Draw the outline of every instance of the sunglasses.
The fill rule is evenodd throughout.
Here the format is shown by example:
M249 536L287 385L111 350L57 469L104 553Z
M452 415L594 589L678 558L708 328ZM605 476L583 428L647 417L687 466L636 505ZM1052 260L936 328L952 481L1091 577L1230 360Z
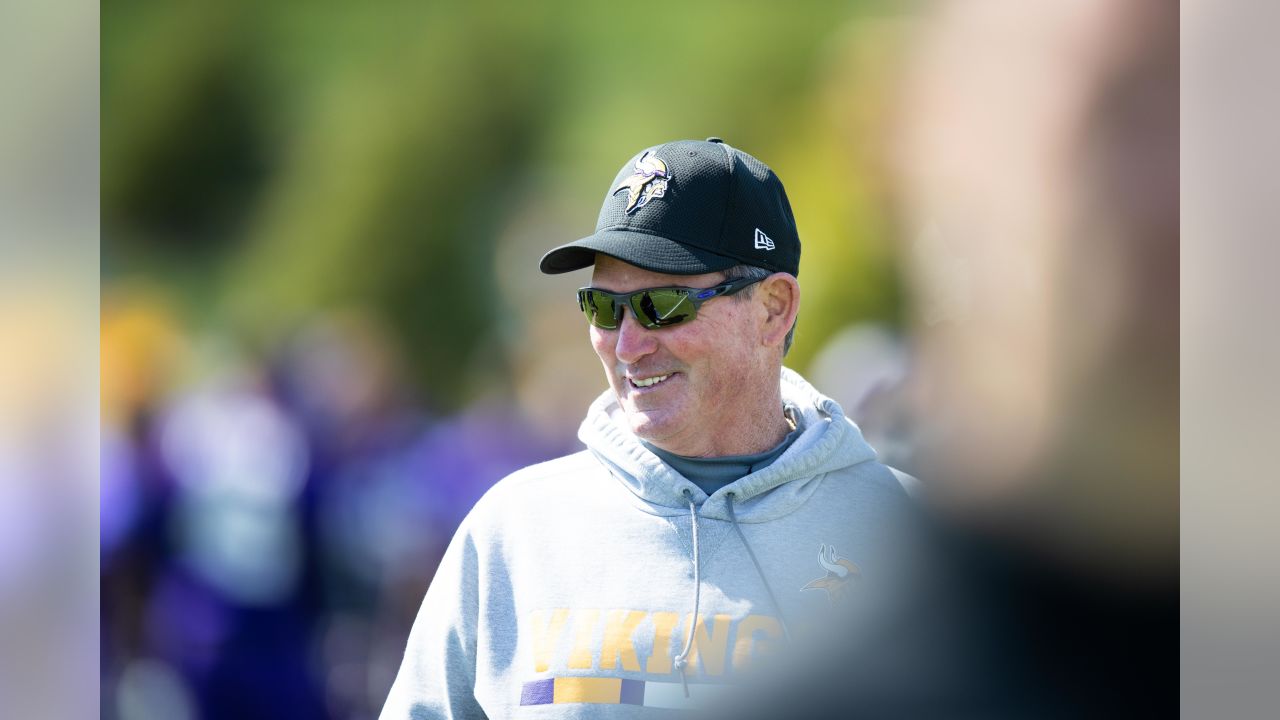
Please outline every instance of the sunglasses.
M645 289L620 294L589 287L577 290L580 308L590 323L596 327L607 330L617 329L621 323L623 308L630 307L633 316L640 325L648 329L656 329L674 326L694 320L697 315L697 309L706 301L716 297L732 295L763 279L742 278L708 288L666 287Z

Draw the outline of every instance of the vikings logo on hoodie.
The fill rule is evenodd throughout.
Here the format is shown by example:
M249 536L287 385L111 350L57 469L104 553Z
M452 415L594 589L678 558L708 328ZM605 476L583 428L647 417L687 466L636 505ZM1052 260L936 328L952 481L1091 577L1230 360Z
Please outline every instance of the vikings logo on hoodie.
M801 590L826 590L829 602L834 605L842 599L851 580L860 577L860 569L848 559L837 555L834 545L821 544L819 554L818 563L827 572L824 576L811 581L801 588Z

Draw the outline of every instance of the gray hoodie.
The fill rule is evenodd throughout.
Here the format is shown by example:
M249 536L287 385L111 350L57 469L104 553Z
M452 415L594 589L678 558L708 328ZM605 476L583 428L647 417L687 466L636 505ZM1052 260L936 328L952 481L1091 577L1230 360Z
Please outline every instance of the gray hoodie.
M782 397L802 432L792 445L770 465L708 495L646 450L631 432L611 390L593 403L578 433L588 450L520 470L492 487L462 523L440 565L409 637L405 658L380 717L644 717L666 708L706 706L734 688L734 680L797 635L820 632L833 607L857 601L861 587L890 572L893 523L907 502L903 486L909 479L876 462L876 454L836 402L820 394L796 373L782 369Z

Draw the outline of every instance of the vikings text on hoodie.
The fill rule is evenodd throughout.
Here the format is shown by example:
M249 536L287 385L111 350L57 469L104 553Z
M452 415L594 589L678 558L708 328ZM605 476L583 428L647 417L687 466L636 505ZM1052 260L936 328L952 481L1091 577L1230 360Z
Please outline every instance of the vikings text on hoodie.
M891 570L893 523L908 502L901 475L876 461L876 454L836 402L821 395L795 372L782 369L782 396L802 433L777 461L708 495L646 450L631 432L611 390L594 401L578 433L588 450L520 470L495 485L462 523L440 565L409 637L405 657L381 718L490 717L646 717L657 709L705 706L735 689L734 679L765 662L792 637L821 631L833 607L858 601L861 586L872 585Z

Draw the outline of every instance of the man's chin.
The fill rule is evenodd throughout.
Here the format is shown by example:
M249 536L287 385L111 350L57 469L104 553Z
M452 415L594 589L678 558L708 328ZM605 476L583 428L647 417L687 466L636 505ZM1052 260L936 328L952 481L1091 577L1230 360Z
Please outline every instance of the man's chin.
M671 435L671 420L666 413L660 412L627 410L626 415L632 432L640 439L655 445L661 445L662 441Z

